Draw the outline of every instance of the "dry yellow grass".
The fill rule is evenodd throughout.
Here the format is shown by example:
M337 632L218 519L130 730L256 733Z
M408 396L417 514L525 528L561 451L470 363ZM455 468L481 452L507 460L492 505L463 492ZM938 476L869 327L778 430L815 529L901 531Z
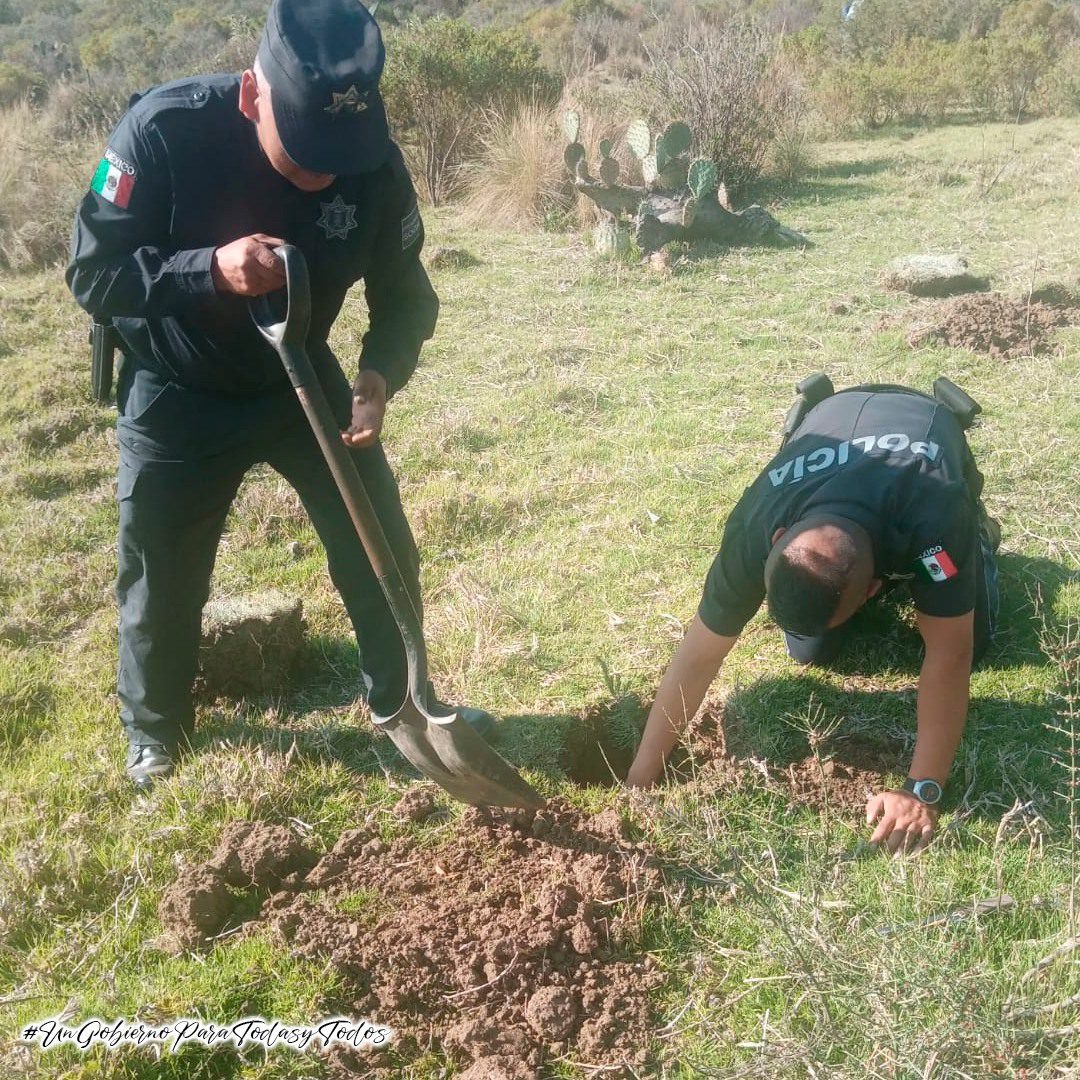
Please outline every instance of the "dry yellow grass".
M24 101L0 111L0 266L20 270L47 264L66 256L73 214L78 199L87 188L104 142L104 131L93 129L65 138L57 138L61 118L51 105L42 110Z

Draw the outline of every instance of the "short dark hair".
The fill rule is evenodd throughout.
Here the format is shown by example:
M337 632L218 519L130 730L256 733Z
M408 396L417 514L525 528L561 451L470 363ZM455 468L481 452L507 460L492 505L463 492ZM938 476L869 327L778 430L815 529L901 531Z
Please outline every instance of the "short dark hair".
M835 614L860 560L860 547L855 536L845 530L838 534L829 555L800 546L794 547L791 543L802 530L793 529L788 536L781 538L776 556L771 562L766 580L768 609L775 622L784 630L806 636L822 635Z

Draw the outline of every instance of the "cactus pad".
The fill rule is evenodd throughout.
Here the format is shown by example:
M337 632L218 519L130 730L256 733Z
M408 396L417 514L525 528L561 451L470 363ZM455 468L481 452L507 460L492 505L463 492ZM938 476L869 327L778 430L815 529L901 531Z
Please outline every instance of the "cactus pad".
M585 148L579 142L572 142L564 149L564 161L570 172L576 174L577 165L585 158Z
M613 145L611 140L606 138L599 141L598 147L600 155L604 158L610 157Z
M687 167L683 161L672 160L659 171L659 184L665 190L677 191L685 186L687 181Z
M718 175L715 163L709 159L699 158L692 163L689 170L688 179L689 186L696 199L701 200L717 190Z
M641 162L641 166L644 183L648 187L652 185L657 178L658 174L656 156L649 154L644 157Z
M618 180L620 172L620 166L617 160L609 156L605 156L601 162L599 169L600 180L609 187L614 185Z
M673 122L666 127L658 139L658 149L661 144L669 160L680 156L689 150L692 139L691 129L683 122Z
M626 143L637 158L643 161L649 155L651 144L651 137L647 122L642 119L636 119L628 126L626 134Z
M563 130L567 137L568 141L572 144L577 142L580 129L580 116L578 112L571 110L565 113L563 119Z

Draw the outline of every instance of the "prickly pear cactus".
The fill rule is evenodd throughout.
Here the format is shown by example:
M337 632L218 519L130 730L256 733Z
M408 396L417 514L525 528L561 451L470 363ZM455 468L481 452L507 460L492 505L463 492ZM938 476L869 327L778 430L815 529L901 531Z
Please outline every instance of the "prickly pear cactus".
M657 139L658 154L661 147L668 160L674 159L689 151L692 139L691 129L683 122L674 122L667 126Z
M608 186L613 186L617 183L620 173L620 166L617 160L609 156L604 156L599 167L599 173L601 181Z
M651 144L651 136L647 122L639 118L631 122L626 133L626 141L627 145L637 158L642 161L650 154Z
M613 146L612 141L606 138L600 140L598 144L598 149L602 158L606 158L610 157Z
M696 199L700 200L716 192L718 183L718 173L715 163L709 159L699 158L692 163L689 170L687 181L691 191Z
M676 191L683 188L687 182L687 167L684 161L676 159L668 162L658 174L659 185L663 190Z
M649 154L641 160L641 166L643 177L646 187L651 187L657 179L658 175L657 162L655 155Z
M584 160L586 153L584 146L577 142L572 142L564 149L564 162L571 173L576 175L577 167L580 162Z
M568 142L572 144L577 143L580 130L580 116L578 112L571 110L566 112L563 118L563 130L566 135Z
M629 227L612 220L602 222L595 227L593 234L593 242L596 252L606 255L623 257L630 253L631 239Z

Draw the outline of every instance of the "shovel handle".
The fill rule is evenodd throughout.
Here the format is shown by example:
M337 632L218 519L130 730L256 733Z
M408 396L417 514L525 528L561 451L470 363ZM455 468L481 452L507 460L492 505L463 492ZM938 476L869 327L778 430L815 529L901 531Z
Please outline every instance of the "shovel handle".
M286 289L251 301L251 315L262 336L276 349L329 468L394 617L406 649L410 692L419 703L426 700L427 670L426 651L419 616L382 527L350 453L341 438L339 427L307 353L307 339L310 323L310 283L304 254L290 244L275 249L285 267Z

